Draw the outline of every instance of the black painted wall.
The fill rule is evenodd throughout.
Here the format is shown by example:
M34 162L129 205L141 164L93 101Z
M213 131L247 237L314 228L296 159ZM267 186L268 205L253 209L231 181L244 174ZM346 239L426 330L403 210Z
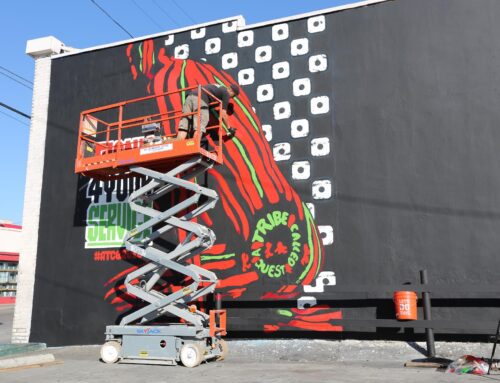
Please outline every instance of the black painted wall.
M324 15L324 29L306 18L288 22L289 37L275 42L271 25L253 29L253 45L238 46L238 32L223 33L221 24L207 27L203 38L193 40L189 31L177 34L173 45L165 45L166 36L153 39L156 54L163 47L173 57L175 45L189 44L189 58L224 70L238 82L242 70L254 68L255 82L242 86L263 126L280 171L305 202L313 204L316 226L327 232L332 227L334 237L324 237L325 260L320 271L335 271L337 285L370 284L375 291L382 284L416 281L419 269L427 268L434 283L459 283L473 291L475 283L496 282L500 221L499 135L500 69L499 31L500 3L494 0L398 0ZM105 295L110 286L103 286L114 275L130 265L121 261L94 262L95 249L85 249L85 214L90 202L87 181L72 174L79 113L86 109L145 95L148 80L141 72L134 81L124 45L53 60L36 278L31 341L43 341L51 345L101 343L105 324L113 323L120 313ZM283 323L301 296L310 296L345 319L378 319L395 317L390 295L346 294L337 299L332 286L324 286L324 293L304 293L302 284L297 289L298 295L284 299L262 299L260 294L273 288L270 281L264 280L240 298L228 298L233 335L341 337L342 332L317 333L283 325L277 333L265 332L264 325ZM436 307L434 318L471 320L479 316L496 321L497 307L485 307L473 300L465 307ZM345 336L397 337L401 330L364 329L345 325ZM331 182L332 194L324 200L313 197L313 185L317 180ZM303 181L293 177L292 166L296 161L309 161L311 176ZM276 120L272 109L277 102L290 102L291 116ZM290 50L292 40L308 38L308 52L293 57ZM310 94L293 95L293 81L305 78L310 79ZM308 136L299 136L291 129L292 120L308 120L310 129ZM282 79L273 78L272 65L287 61L291 75ZM254 59L257 47L272 45L272 59L259 63ZM313 98L328 96L328 110L314 115L311 105ZM327 70L311 71L309 57L325 54ZM212 55L206 52L206 39L221 37L221 51ZM238 52L238 66L222 69L223 54ZM258 99L258 86L272 84L273 100ZM317 138L330 145L329 153L311 154ZM291 158L280 160L277 144L289 143ZM232 232L215 229L219 241L231 243ZM225 222L221 205L215 214L220 228ZM339 316L328 325L343 326ZM157 60L151 71L156 74L159 68ZM222 271L223 278L233 271Z

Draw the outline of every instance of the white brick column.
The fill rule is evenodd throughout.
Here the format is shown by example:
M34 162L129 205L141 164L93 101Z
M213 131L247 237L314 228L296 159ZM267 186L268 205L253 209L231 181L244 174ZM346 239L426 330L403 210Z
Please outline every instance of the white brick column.
M51 70L51 56L65 52L74 51L73 48L65 47L63 43L52 36L27 41L26 53L35 59L35 66L31 120L23 214L22 241L19 260L18 285L12 332L12 343L28 343L30 334L33 302L35 275L39 235L41 197L43 178L45 146L47 126Z
M35 57L35 71L33 91L32 110L25 190L23 216L22 242L19 263L18 284L12 333L12 343L27 343L29 339L31 323L36 261L37 255L40 215L41 195L44 164L45 143L47 127L47 119L49 98L51 67L51 57Z

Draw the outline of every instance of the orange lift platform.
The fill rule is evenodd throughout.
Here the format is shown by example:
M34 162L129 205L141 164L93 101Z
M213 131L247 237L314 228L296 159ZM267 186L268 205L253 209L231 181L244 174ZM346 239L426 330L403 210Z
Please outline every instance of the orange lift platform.
M192 220L197 216L214 207L218 199L217 192L192 181L215 165L222 164L222 145L226 138L220 112L222 102L201 86L197 86L117 103L81 112L75 173L103 181L140 175L149 177L152 181L130 194L128 201L131 209L149 218L129 232L125 240L125 247L145 260L144 265L129 273L125 279L126 292L144 302L139 308L123 317L119 325L106 326L106 341L101 348L101 359L107 363L176 364L180 362L186 367L194 367L205 361L223 359L228 351L223 337L226 333L226 311L218 308L207 313L200 310L193 303L215 290L217 278L214 273L190 262L190 259L213 246L215 239L214 231ZM150 114L160 104L167 105L167 101L183 100L188 93L197 95L199 106L204 93L208 96L210 108L216 118L209 122L204 135L200 131L201 110L184 114L181 109L162 108L162 113ZM168 196L180 189L188 190L187 197L163 211L154 209L156 199ZM186 233L185 239L168 251L156 244L158 240L172 230L180 230ZM168 269L185 276L186 286L169 286L165 289L157 288ZM180 140L165 132L174 131L184 117L194 126L191 137ZM168 321L158 324L159 317L168 317Z

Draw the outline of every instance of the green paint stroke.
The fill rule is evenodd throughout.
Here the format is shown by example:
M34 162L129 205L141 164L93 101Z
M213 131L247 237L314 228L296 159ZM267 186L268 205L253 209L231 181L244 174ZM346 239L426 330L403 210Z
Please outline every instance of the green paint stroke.
M246 116L256 131L259 132L259 128L255 121L252 117L248 110L245 106L238 98L239 97L234 97L236 98L233 98L243 111ZM221 85L225 86L225 85L219 78L214 75L213 77L219 85Z
M256 171L249 159L247 154L238 138L234 137L233 136L232 140L238 149L248 168L251 174L251 177L255 186L256 187L260 197L263 198L264 195L262 187L258 179ZM216 81L220 85L226 86L223 82L214 75L213 76ZM223 122L223 127L227 133L227 128ZM239 104L239 100L236 100ZM257 130L258 132L258 127Z
M283 309L279 309L278 311L277 309L278 314L283 315L281 316L292 317L293 315L293 313L291 311Z
M303 209L306 217L306 221L308 237L308 244L310 251L310 257L309 262L305 269L302 273L298 279L296 283L300 283L305 277L308 273L312 266L314 261L314 247L313 238L312 234L311 227L315 227L314 220L313 222L312 216L308 207L302 202ZM321 263L321 246L318 246L319 257L318 268ZM315 277L317 276L318 271L317 269ZM317 234L316 237L317 239Z
M260 133L259 128L257 124L253 118L252 117L248 110L240 100L236 97L234 99L243 111L246 116L256 131Z
M185 61L184 59L181 71L181 76L180 81L181 89L183 89L186 87L185 70L187 63L186 59ZM183 91L182 90L181 95L182 103L184 104L186 96L185 93L187 92Z
M231 254L215 255L202 255L201 258L202 261L210 261L215 260L228 259L233 257L237 254L233 253L229 253Z
M142 45L144 44L140 43L138 48L139 52L140 60L139 67L141 72L143 71L142 60L143 54L142 49Z

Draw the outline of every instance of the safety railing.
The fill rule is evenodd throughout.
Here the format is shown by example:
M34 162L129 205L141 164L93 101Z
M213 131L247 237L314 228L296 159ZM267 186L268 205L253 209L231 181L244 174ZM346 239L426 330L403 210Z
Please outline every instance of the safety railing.
M221 111L222 102L200 85L116 103L83 111L80 116L77 153L75 172L93 176L122 176L131 165L138 164L145 166L149 161L153 167L166 166L166 162L196 154L201 154L218 163L222 163L223 124ZM177 128L182 118L186 118L196 127L192 136L182 140L176 140ZM208 107L212 113L204 135L201 131L202 98L207 95L209 100ZM198 110L188 113L182 113L183 102L189 93L198 96ZM159 109L162 111L155 113L150 112Z

